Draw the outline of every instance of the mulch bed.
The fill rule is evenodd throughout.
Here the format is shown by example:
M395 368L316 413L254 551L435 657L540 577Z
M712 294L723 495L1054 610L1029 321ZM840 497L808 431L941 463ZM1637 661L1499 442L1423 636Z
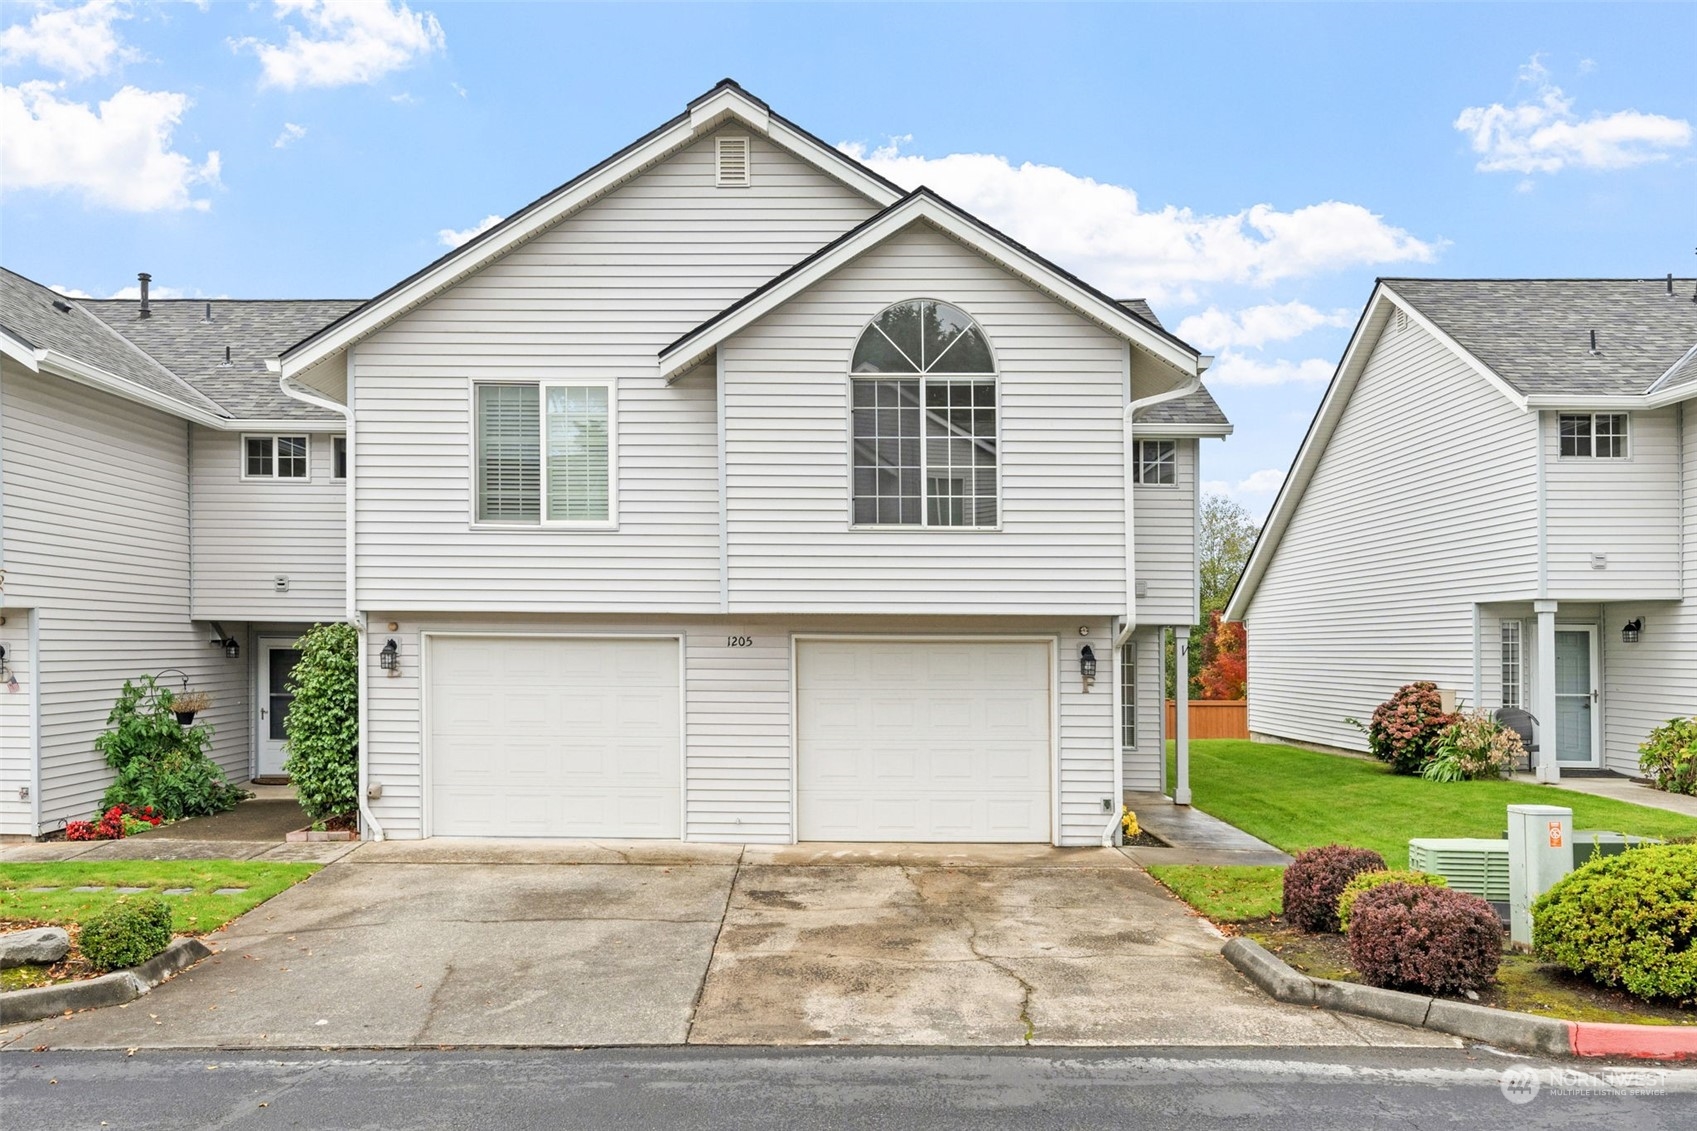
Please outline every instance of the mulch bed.
M1135 837L1124 838L1122 843L1127 846L1160 847L1171 847L1166 841L1145 830L1141 830Z

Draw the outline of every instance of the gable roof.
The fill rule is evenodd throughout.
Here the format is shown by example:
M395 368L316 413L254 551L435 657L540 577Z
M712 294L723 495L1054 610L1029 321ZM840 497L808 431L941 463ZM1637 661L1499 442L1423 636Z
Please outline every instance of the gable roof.
M827 173L883 208L902 198L902 190L882 176L776 113L729 78L689 103L685 111L569 181L522 208L486 232L451 251L351 311L280 352L277 363L285 378L301 373L437 295L518 246L538 236L597 199L732 120Z
M962 210L928 188L919 187L672 342L659 354L659 375L670 380L700 362L720 344L789 299L918 221L927 223L1095 322L1134 343L1187 377L1198 375L1201 355L1194 348L1087 283Z
M30 352L29 367L38 371L42 369L210 424L229 418L230 414L74 300L67 298L9 269L0 268L0 328Z

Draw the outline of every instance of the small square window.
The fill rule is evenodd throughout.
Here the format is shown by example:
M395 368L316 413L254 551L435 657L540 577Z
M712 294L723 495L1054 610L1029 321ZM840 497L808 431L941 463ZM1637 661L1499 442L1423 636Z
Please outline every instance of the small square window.
M308 466L307 461L308 441L306 436L278 436L276 440L277 447L276 474L278 478L304 479L308 477Z
M1172 486L1176 484L1176 440L1146 440L1135 442L1134 482L1139 485L1152 486Z
M347 476L347 440L345 435L339 435L332 438L332 478L336 480L345 480Z
M245 475L250 478L259 477L268 478L273 476L274 441L272 437L248 437L245 442Z

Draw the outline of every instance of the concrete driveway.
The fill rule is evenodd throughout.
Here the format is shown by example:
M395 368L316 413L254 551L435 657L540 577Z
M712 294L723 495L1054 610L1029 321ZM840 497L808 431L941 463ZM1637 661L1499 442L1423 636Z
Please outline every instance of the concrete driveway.
M770 848L674 844L519 843L435 840L366 845L209 938L218 954L131 1004L0 1031L0 1042L58 1047L572 1046L658 1044L814 1044L1425 1045L1455 1043L1438 1035L1271 1002L1218 957L1222 940L1117 851L1034 847L806 846Z

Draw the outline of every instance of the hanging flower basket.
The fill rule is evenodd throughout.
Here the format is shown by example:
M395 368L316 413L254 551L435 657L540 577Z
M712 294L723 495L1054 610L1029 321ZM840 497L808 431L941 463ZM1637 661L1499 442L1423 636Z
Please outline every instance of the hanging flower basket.
M196 714L209 708L212 702L212 697L207 691L185 691L172 697L171 707L179 724L185 727L191 725Z

